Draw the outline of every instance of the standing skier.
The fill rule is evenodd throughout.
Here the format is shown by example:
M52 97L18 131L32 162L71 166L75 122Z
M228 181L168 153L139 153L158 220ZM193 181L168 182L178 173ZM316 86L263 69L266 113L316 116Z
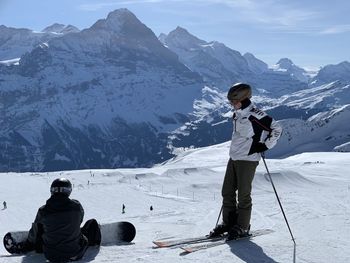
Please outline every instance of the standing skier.
M7 209L7 204L5 200L3 203L3 210L6 209Z
M88 246L99 245L101 241L101 235L99 227L95 219L88 220L81 230L79 225L83 222L84 211L79 201L69 198L72 190L72 184L68 179L60 178L53 181L50 188L51 196L47 201L45 205L39 208L34 222L29 232L27 240L23 244L19 244L19 247L14 248L14 253L25 253L34 250L40 253L44 253L45 257L50 261L55 262L63 262L79 260L84 254Z
M223 222L215 227L210 233L210 236L218 236L228 231L228 240L248 235L249 234L252 205L251 193L252 183L255 173L255 171L261 157L261 153L275 146L281 134L282 130L280 125L264 112L256 108L254 104L250 101L252 94L251 88L248 84L238 83L230 88L227 97L234 109L233 120L233 131L229 155L231 155L227 165L222 191L223 200L222 207L222 216Z

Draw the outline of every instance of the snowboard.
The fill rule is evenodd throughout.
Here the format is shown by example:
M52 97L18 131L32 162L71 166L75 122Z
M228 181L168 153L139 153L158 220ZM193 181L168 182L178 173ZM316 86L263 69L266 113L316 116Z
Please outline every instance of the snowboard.
M118 222L102 224L99 224L100 229L101 233L101 245L103 246L116 244L129 243L133 240L136 235L136 230L133 224L129 222L121 221L123 222ZM24 244L27 238L29 231L12 231L4 235L3 242L4 248L11 254L22 254L26 252L23 250Z

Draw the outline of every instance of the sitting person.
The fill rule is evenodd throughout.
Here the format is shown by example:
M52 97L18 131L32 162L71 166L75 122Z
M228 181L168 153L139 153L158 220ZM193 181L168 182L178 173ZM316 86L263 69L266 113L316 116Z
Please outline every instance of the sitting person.
M26 241L18 244L14 244L13 253L24 253L35 250L36 252L43 253L48 260L52 262L61 262L80 260L89 246L100 245L101 241L101 234L99 226L95 219L88 220L82 228L80 228L84 215L84 211L82 206L79 201L69 198L72 191L72 184L68 179L60 178L53 181L50 189L51 193L51 197L47 201L45 205L39 208L34 222L30 230Z

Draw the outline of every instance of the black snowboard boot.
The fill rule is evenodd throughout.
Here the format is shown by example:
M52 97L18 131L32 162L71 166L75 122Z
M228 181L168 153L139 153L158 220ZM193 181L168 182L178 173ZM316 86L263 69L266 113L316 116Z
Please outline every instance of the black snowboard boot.
M12 254L24 254L32 250L33 250L33 246L27 241L19 242L18 243L12 238L11 234L6 234L3 240L3 242L5 247L8 252Z

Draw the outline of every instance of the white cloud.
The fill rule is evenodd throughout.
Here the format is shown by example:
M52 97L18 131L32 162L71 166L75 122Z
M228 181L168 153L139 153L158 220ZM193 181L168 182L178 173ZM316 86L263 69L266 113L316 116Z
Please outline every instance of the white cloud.
M251 9L249 8L254 8L256 5L254 1L250 0L202 0L198 0L198 2L204 2L216 4L225 4L229 6L235 7L246 8Z
M344 25L336 25L325 29L320 32L320 34L339 34L343 33L350 32L350 24L346 24Z
M199 5L224 5L232 11L232 15L229 19L238 21L277 31L282 31L286 33L315 32L320 32L314 28L310 30L310 21L317 20L321 15L320 13L308 10L305 8L297 8L286 2L281 5L281 1L273 0L192 0L190 3ZM156 4L159 5L162 3L166 4L183 2L189 4L189 0L123 0L121 1L114 1L98 2L90 4L84 4L79 6L80 9L86 11L94 11L105 8L116 7L120 7L128 5ZM216 14L218 17L214 19L227 19ZM198 16L198 13L192 10L193 16ZM182 9L180 4L178 9ZM209 6L214 10L216 8Z
M243 1L238 1L239 3L234 2L236 1L221 1L222 3L226 3L227 5L237 9L241 12L240 16L250 21L261 23L266 24L264 25L284 26L286 27L298 25L306 21L309 21L318 17L319 13L311 11L304 9L296 8L290 5L286 4L282 4L275 0L270 0L250 1L247 0Z

